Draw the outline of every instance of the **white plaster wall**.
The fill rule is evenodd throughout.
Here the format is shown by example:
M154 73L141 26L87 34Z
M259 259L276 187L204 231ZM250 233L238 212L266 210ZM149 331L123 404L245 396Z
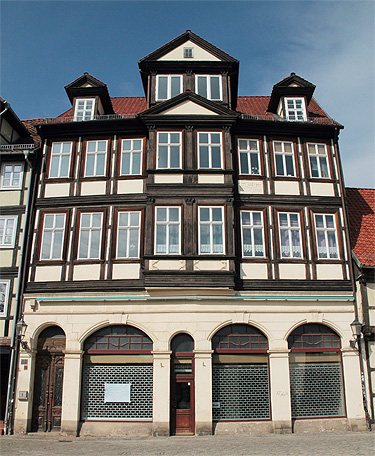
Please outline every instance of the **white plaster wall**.
M83 196L98 195L104 195L106 192L106 181L93 181L91 182L82 182L81 185L81 195Z
M375 368L375 342L368 341L369 357L369 363L370 367ZM375 390L375 385L373 382L374 388ZM375 372L374 373L375 375Z
M224 184L224 175L219 174L221 175L213 174L214 175L206 174L198 174L198 184Z
M20 197L21 193L18 189L18 191L15 190L11 191L0 190L0 205L1 207L10 206L16 206L20 204Z
M117 193L120 194L142 193L143 193L143 180L141 179L130 179L128 180L119 180L118 182L118 186Z
M238 189L239 193L246 194L263 194L264 192L263 187L263 183L262 181L250 180L239 180L238 185Z
M2 267L11 267L12 263L13 253L13 249L11 248L9 249L0 249L0 263Z
M60 197L69 196L70 183L47 183L45 187L45 196L46 198L53 197Z
M149 265L150 270L186 270L186 261L184 260L150 260Z
M199 271L210 271L208 270L217 271L229 271L229 261L227 260L214 260L210 261L198 260L194 260L194 270Z
M158 59L159 60L173 60L180 61L178 60L193 61L201 60L208 61L219 61L221 60L214 56L191 41L187 41L182 45L176 48ZM189 58L187 59L183 57L183 48L187 47L193 48L193 58Z
M312 196L334 196L334 184L330 183L329 183L310 182L310 191Z
M267 268L267 264L265 263L241 263L241 271L240 269L241 278L250 279L267 279L268 277Z
M160 113L163 115L218 115L218 114L189 100L188 100L162 112Z
M99 264L84 264L80 265L76 265L74 266L73 275L73 280L99 280L100 274L100 269L101 265Z
M177 183L182 184L183 182L183 175L181 174L155 174L154 177L154 183L159 184Z
M299 183L296 181L285 181L279 180L281 181L275 181L275 194L290 195L298 195L300 194L299 187Z
M317 264L317 279L320 280L343 280L342 266L339 264Z
M62 280L61 279L62 266L57 265L55 266L37 266L36 268L35 277L35 281L38 282L58 281Z
M304 264L284 264L280 263L279 266L279 275L280 279L287 279L294 280L292 279L302 280L306 278L306 269Z
M140 267L139 263L115 263L117 264L113 264L112 274L112 278L115 280L120 279L139 279L140 275Z

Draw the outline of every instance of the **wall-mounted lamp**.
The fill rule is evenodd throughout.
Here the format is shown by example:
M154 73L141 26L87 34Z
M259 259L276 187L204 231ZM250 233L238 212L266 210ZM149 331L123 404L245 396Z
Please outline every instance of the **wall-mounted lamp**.
M25 336L26 330L28 325L25 322L22 316L21 319L17 322L16 326L17 336L19 337L20 343L23 349L26 350L30 350L26 341L22 341Z
M361 338L362 330L364 326L364 323L359 322L356 318L351 324L351 328L354 339L350 341L350 345L352 348L356 348L356 344L358 349L359 349L359 339Z

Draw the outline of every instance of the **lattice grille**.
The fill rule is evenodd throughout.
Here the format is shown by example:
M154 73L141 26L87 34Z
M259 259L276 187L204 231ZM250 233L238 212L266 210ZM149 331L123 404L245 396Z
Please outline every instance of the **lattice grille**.
M330 416L344 416L345 412L342 379L341 363L336 362L334 363L296 363L290 365L291 401L293 418L312 417L317 416L321 417Z
M270 419L270 409L269 388L268 367L266 364L244 365L223 365L213 365L213 420L245 420Z
M82 391L83 391L82 406L82 419L141 420L152 419L153 381L153 369L152 365L85 365L84 371ZM104 403L105 387L105 383L131 383L131 394L129 403L117 402Z

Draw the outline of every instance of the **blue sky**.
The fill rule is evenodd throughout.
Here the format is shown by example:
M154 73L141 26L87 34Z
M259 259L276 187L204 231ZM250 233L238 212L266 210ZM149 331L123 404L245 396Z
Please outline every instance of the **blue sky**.
M240 61L239 95L270 95L273 85L294 71L317 86L314 96L327 113L346 127L340 134L340 146L346 185L354 187L375 187L374 116L374 1L368 1L194 1L16 1L0 0L1 26L1 96L7 100L21 119L57 116L70 107L64 87L86 71L106 83L112 96L144 96L138 69L138 60L188 29L194 32Z

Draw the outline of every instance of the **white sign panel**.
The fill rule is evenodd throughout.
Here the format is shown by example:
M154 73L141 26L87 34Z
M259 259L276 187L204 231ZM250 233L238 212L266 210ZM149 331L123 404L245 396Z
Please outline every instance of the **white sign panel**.
M104 401L105 403L110 402L130 402L130 390L131 384L129 383L126 384L120 383L115 384L111 383L105 383L105 396Z

